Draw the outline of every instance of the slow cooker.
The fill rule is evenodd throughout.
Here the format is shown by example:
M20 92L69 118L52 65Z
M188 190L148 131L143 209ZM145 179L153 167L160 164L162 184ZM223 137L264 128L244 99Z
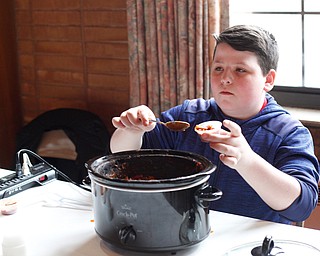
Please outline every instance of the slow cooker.
M90 179L93 198L93 207L96 232L104 242L123 249L138 251L177 251L199 243L209 235L211 229L208 216L210 202L218 199L222 196L222 192L208 184L208 179L216 167L207 159L203 156L188 152L171 150L139 150L135 151L126 151L104 156L89 160L86 165Z

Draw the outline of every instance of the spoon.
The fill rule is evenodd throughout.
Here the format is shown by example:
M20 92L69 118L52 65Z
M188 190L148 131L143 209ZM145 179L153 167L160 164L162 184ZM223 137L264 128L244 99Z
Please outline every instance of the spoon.
M162 122L158 120L154 120L150 119L150 121L155 122L159 124L161 124L165 126L170 130L175 131L184 131L191 126L190 125L188 122L180 121L176 121Z

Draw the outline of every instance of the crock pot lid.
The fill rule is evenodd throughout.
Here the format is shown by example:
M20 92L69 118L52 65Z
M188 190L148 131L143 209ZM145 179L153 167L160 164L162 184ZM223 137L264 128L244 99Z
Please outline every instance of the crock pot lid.
M320 255L320 249L306 243L301 242L292 240L274 240L274 247L269 254L259 254L262 256L268 256L279 255L283 256L287 255L292 256L292 255L307 256L315 256ZM249 243L234 247L224 254L224 256L248 256L255 255L252 251L262 245L262 241L257 241L255 242Z

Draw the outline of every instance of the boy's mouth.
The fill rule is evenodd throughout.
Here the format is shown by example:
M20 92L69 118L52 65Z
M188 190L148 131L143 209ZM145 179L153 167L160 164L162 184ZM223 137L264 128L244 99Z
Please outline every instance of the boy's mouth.
M220 94L223 95L227 95L225 96L232 95L234 94L228 91L221 91Z

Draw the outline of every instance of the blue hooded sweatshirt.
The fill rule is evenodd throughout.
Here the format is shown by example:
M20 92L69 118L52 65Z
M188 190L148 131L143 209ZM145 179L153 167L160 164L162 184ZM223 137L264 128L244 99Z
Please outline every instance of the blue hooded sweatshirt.
M202 99L186 100L182 104L162 113L160 119L165 122L175 120L190 122L190 128L183 132L173 132L158 124L153 130L144 134L142 148L182 150L200 154L212 161L217 167L208 181L211 185L222 190L223 194L220 199L211 203L210 209L250 217L282 223L300 222L308 218L312 211L316 207L318 199L319 164L314 152L314 147L312 137L308 129L295 119L277 103L271 95L266 95L268 103L257 115L247 120L238 120L224 115L214 99L206 100ZM244 136L251 147L254 151L276 168L296 178L301 186L301 194L288 208L282 211L276 211L269 207L235 170L223 164L219 159L219 153L212 149L208 143L202 142L194 129L195 125L212 120L222 121L226 119L236 122L241 128Z

